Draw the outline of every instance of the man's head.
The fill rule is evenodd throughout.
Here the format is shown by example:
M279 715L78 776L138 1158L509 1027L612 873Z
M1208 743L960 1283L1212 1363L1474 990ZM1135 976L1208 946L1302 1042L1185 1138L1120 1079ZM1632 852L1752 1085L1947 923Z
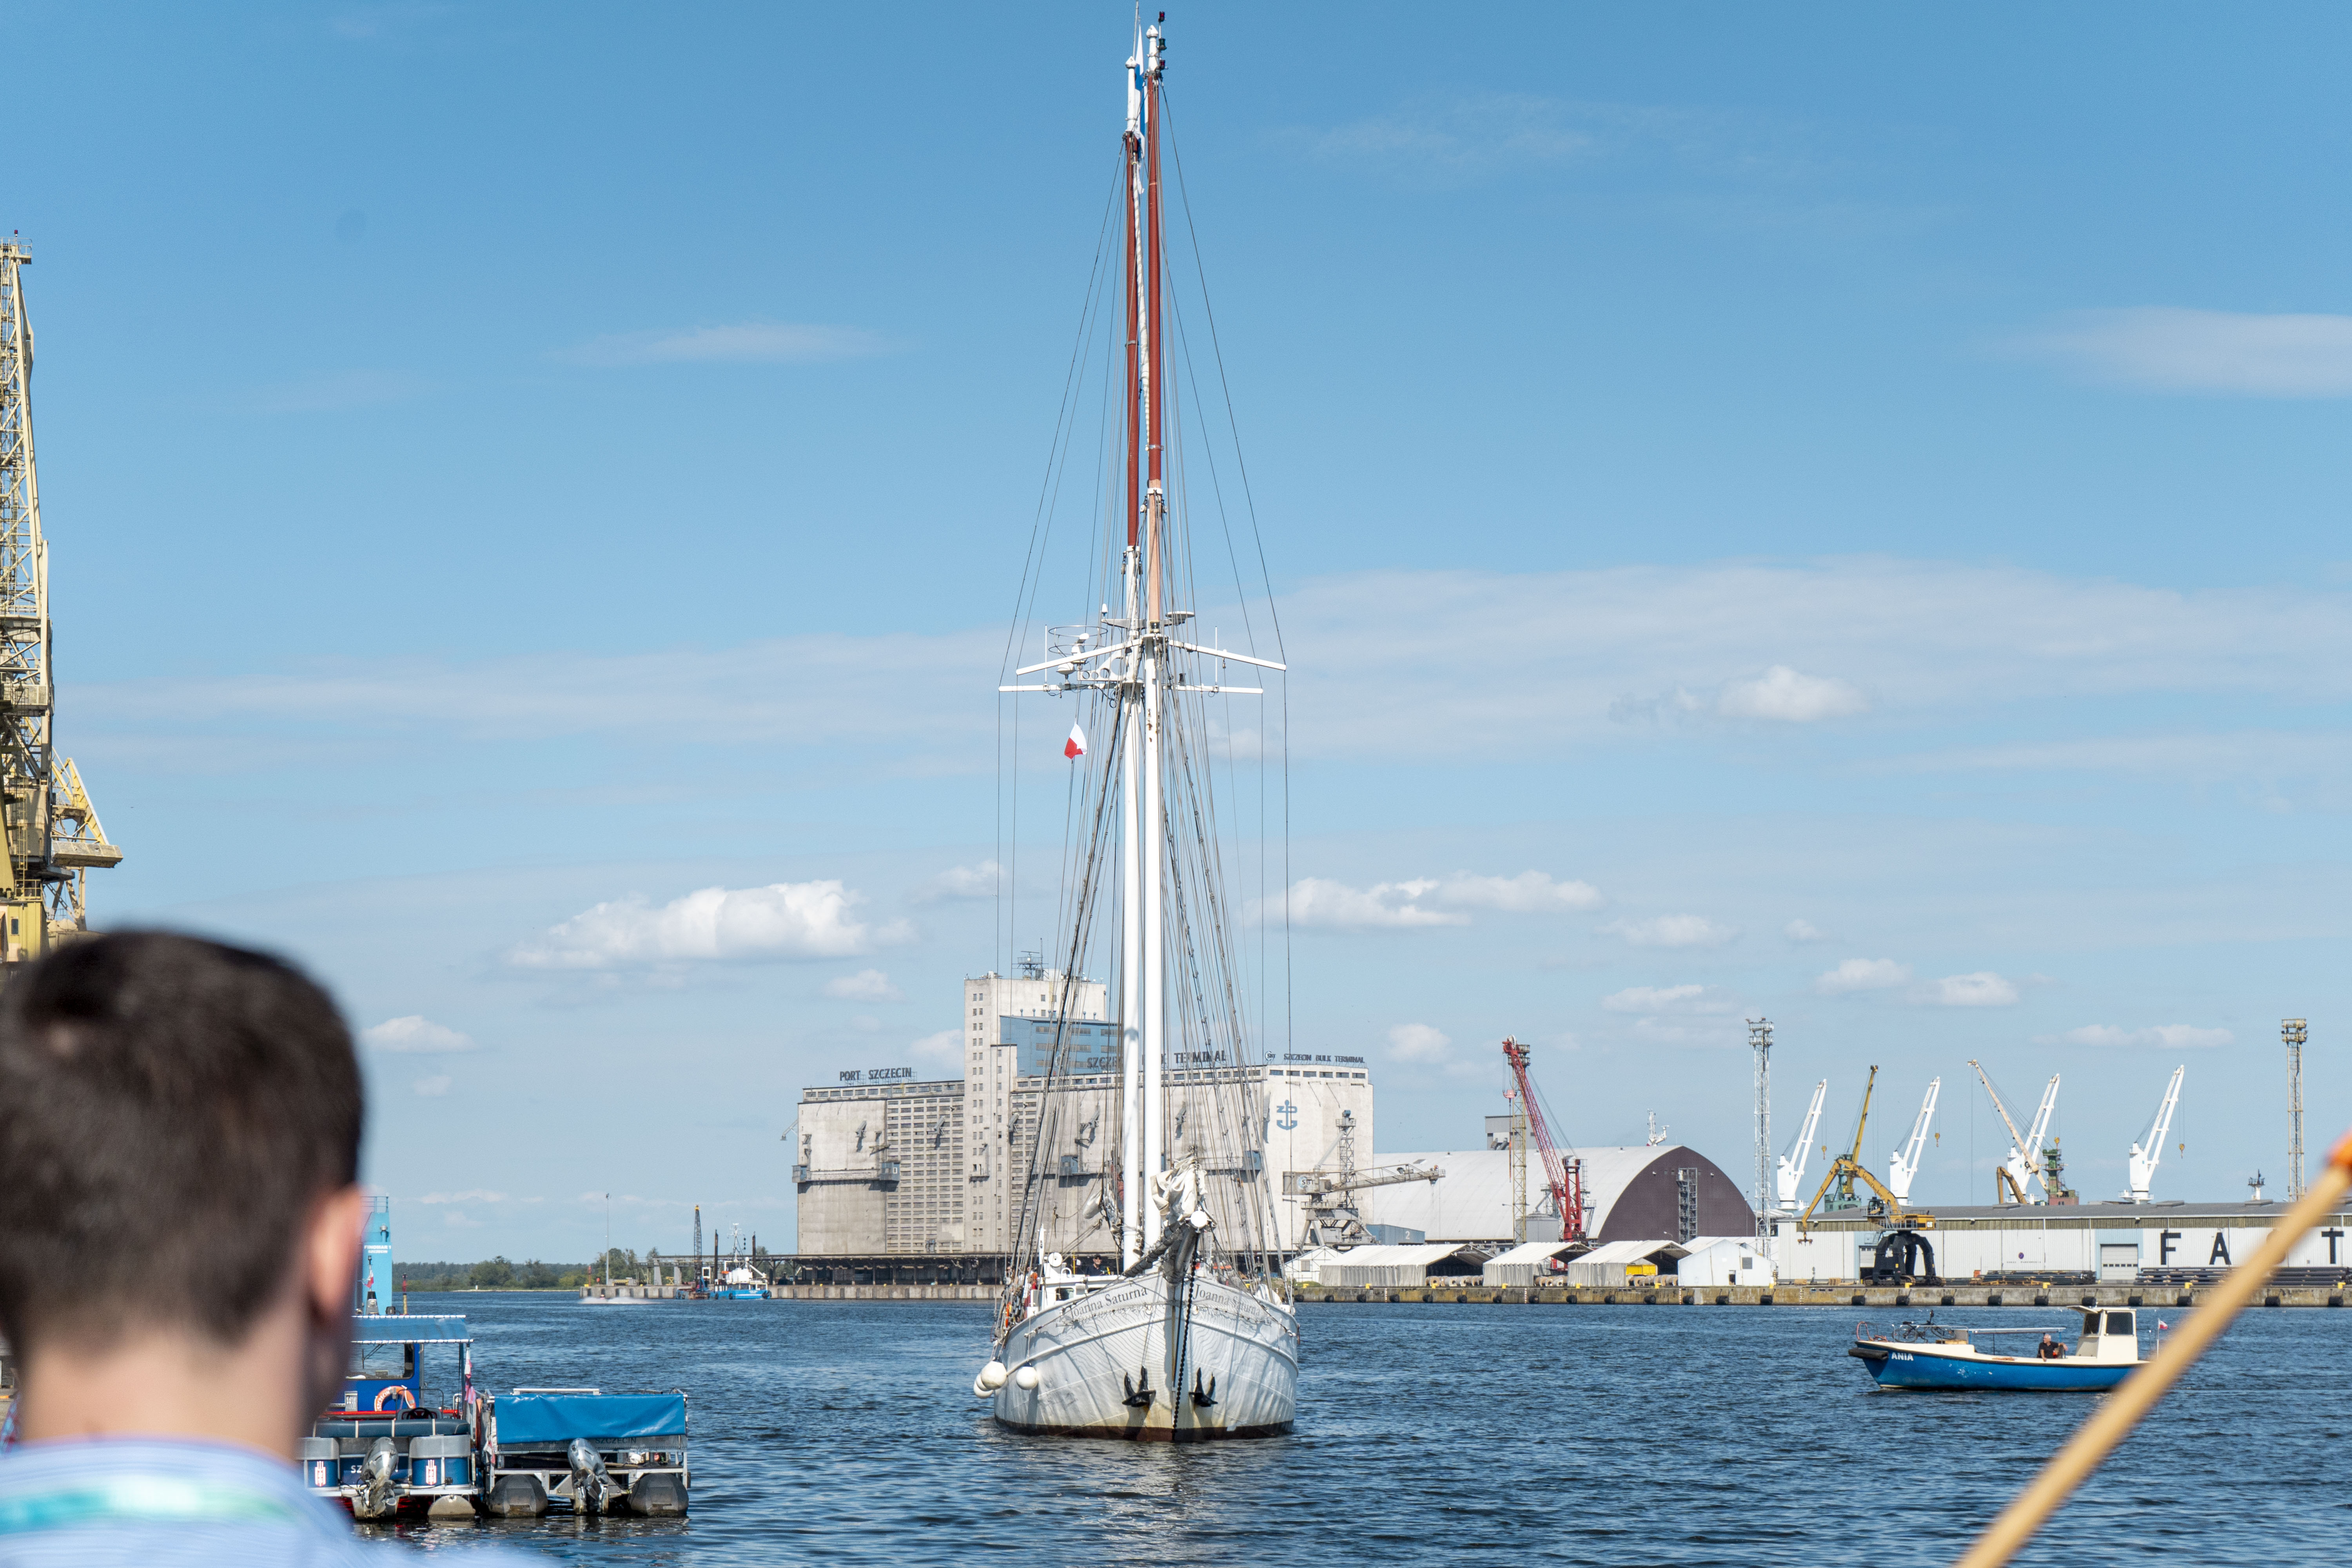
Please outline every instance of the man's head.
M74 941L13 976L0 997L0 1326L23 1352L55 1346L100 1354L126 1337L160 1331L225 1349L244 1342L264 1312L300 1286L294 1277L332 1271L316 1232L327 1205L341 1225L357 1172L363 1091L350 1035L333 1003L318 985L277 958L170 933L130 932Z

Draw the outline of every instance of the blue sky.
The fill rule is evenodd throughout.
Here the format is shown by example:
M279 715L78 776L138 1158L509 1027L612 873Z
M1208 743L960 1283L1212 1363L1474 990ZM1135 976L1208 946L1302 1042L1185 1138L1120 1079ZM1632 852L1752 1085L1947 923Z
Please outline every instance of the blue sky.
M1500 1105L1498 1037L1521 1036L1570 1137L1633 1141L1647 1111L1738 1173L1750 1145L1743 1016L1776 1020L1781 1138L1822 1076L1835 1128L1881 1063L1880 1163L1931 1075L1947 1091L1922 1197L1979 1196L1997 1145L1968 1057L2018 1094L2063 1071L2060 1125L2084 1189L2110 1193L2173 1065L2189 1071L2160 1194L2221 1197L2284 1165L2283 1014L2312 1018L2312 1142L2336 1130L2352 668L2341 440L2352 384L2340 13L2315 7L1915 11L1200 6L1171 16L1171 104L1290 656L1296 1041L1379 1061L1382 1149L1458 1146ZM1116 148L1126 19L1116 6L898 10L282 5L215 10L11 5L13 143L0 225L26 237L65 741L129 859L92 893L100 922L173 921L291 951L330 980L373 1039L373 1176L397 1198L409 1256L584 1256L614 1193L616 1240L682 1247L688 1205L789 1241L782 1132L799 1085L920 1055L998 935L971 870L993 856L994 679ZM673 940L709 888L739 933L700 959ZM1051 784L1061 718L1035 710L1031 777Z

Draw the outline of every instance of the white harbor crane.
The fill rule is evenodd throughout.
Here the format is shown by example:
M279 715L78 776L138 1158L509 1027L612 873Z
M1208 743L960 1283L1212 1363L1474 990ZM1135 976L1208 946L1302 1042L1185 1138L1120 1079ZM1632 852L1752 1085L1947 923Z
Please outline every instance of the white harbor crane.
M1931 1080L1906 1146L1890 1156L1888 1186L1897 1198L1907 1202L1912 1185L1923 1163L1925 1147L1936 1109L1940 1089L1940 1077Z
M2168 1140L2185 1070L2185 1064L2176 1068L2147 1131L2131 1146L2128 1163L2129 1180L2128 1202L2149 1203L2151 1180L2161 1158L2162 1145Z
M2042 1140L2053 1116L2061 1077L2054 1074L2047 1085L2029 1134L2020 1132L2013 1119L1980 1063L1972 1058L1967 1064L1975 1069L2012 1142L2010 1155L1997 1170L1997 1187L2010 1195L2002 1201L2034 1205L2047 1201L2048 1184L2042 1163ZM2031 1179L2043 1185L2043 1195L2038 1197L2028 1191L2025 1183Z
M1801 1183L1822 1110L1827 1085L1824 1079L1817 1082L1800 1131L1787 1152L1778 1158L1775 1178L1777 1204L1782 1213L1797 1213Z

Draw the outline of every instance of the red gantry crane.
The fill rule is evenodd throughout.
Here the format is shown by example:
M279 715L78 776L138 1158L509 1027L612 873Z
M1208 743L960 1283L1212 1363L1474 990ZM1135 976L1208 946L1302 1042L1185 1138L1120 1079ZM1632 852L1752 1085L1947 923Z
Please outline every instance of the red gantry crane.
M1555 1144L1543 1116L1540 1103L1528 1075L1529 1048L1507 1037L1502 1043L1503 1052L1516 1079L1517 1098L1531 1138L1541 1156L1545 1179L1562 1223L1561 1241L1585 1240L1585 1219L1580 1161L1569 1156Z

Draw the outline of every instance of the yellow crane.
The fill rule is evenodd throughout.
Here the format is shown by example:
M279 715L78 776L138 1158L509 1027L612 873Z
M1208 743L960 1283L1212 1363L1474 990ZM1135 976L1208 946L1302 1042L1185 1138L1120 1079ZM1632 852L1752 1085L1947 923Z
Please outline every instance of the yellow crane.
M1930 1283L1937 1279L1932 1243L1922 1232L1935 1226L1933 1214L1906 1208L1905 1201L1859 1163L1877 1068L1872 1065L1851 1149L1836 1157L1820 1187L1797 1221L1801 1234L1834 1184L1841 1189L1837 1210L1859 1206L1853 1189L1858 1180L1876 1195L1867 1207L1883 1228L1866 1278L1878 1283L1897 1283L1915 1277ZM1925 1270L1916 1267L1924 1257Z
M14 237L0 240L0 976L86 928L86 871L120 863L122 852L109 841L73 762L58 754L52 731L54 684L47 551L41 519L29 399L34 342L23 295L21 268L30 260L28 247Z
M1851 1149L1838 1155L1797 1223L1803 1230L1833 1185L1839 1189L1839 1200L1832 1205L1832 1212L1862 1206L1853 1191L1857 1181L1866 1185L1877 1197L1871 1208L1883 1212L1889 1226L1900 1229L1916 1225L1933 1226L1933 1215L1906 1209L1905 1202L1860 1163L1877 1068L1871 1067Z

